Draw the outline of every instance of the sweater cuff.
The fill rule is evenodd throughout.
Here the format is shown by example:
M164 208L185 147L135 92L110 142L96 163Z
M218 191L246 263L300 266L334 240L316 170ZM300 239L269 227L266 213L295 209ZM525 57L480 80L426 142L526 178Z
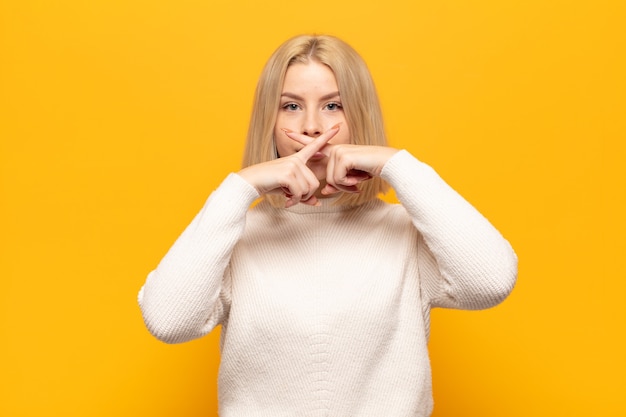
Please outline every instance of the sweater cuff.
M391 183L402 177L403 173L405 173L407 165L413 165L417 164L427 166L406 150L402 149L394 154L385 164L381 172L380 177L386 181Z
M208 210L213 213L213 216L217 215L237 218L245 214L253 202L260 196L256 189L241 177L235 173L230 173L214 191L210 195L204 205L203 212ZM229 207L230 209L225 212L212 210L209 210L209 207Z
M244 201L248 202L248 205L252 204L254 201L260 197L260 195L256 189L239 175L235 173L230 173L224 180L220 186L220 189L224 187L232 188L232 192Z
M381 172L381 178L388 182L393 188L400 202L411 212L415 215L420 212L427 206L431 206L436 207L435 211L438 212L441 207L442 202L456 194L429 165L419 160L406 150L401 150L391 157L387 162ZM451 202L457 202L456 199ZM446 204L451 203L449 200Z

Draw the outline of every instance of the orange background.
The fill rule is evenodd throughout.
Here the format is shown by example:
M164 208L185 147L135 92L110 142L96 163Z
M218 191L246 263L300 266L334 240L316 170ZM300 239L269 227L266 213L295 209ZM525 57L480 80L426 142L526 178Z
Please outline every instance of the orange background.
M625 145L626 4L622 1L491 0L298 2L94 0L90 1L0 0L0 261L1 357L0 415L9 417L138 416L215 416L218 332L185 345L169 346L156 341L144 329L135 297L145 278L225 175L239 167L255 83L265 60L279 43L296 33L330 33L344 38L364 56L378 85L392 145L406 148L429 164L487 216L512 243L520 259L519 282L513 294L502 306L484 312L434 311L430 346L434 372L435 417L626 416L626 328L624 244L626 202Z

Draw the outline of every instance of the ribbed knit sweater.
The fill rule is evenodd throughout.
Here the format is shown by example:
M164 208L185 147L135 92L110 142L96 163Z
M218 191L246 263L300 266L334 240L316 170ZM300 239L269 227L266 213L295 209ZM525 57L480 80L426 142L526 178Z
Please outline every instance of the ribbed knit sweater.
M250 210L249 206L260 196L252 186L236 174L230 174L210 196L205 205L148 278L138 297L147 327L157 338L172 344L200 337L222 324L221 357L219 376L219 414L223 417L391 417L430 416L432 409L431 373L427 348L430 308L437 307L480 309L496 305L510 293L516 280L517 259L509 244L498 231L429 167L405 151L399 151L385 164L381 176L393 187L401 204L389 204L377 199L358 206L333 205L334 199L323 199L321 208L300 204L287 209L276 208L263 201Z

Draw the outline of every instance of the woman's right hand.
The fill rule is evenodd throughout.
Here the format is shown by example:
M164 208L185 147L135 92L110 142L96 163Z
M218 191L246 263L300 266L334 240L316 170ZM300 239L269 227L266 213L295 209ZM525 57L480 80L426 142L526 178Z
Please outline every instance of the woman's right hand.
M339 127L334 127L313 140L296 153L294 154L244 168L238 174L253 186L261 195L283 193L287 198L285 208L301 203L312 205L319 205L315 194L321 183L306 165L308 160L324 147L339 131Z

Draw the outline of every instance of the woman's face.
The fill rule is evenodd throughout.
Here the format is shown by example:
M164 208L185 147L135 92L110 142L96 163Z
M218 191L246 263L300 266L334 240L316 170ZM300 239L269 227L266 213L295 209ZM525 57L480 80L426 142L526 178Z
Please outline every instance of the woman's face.
M316 137L341 122L340 130L328 143L335 144L350 144L350 135L336 81L334 74L330 68L323 64L313 61L306 64L299 63L291 65L287 70L281 94L280 105L274 129L274 136L279 157L289 156L301 149L303 145L287 137L281 129L285 128L311 137ZM318 179L324 179L326 175L327 156L319 153L310 159L307 165L316 175Z

